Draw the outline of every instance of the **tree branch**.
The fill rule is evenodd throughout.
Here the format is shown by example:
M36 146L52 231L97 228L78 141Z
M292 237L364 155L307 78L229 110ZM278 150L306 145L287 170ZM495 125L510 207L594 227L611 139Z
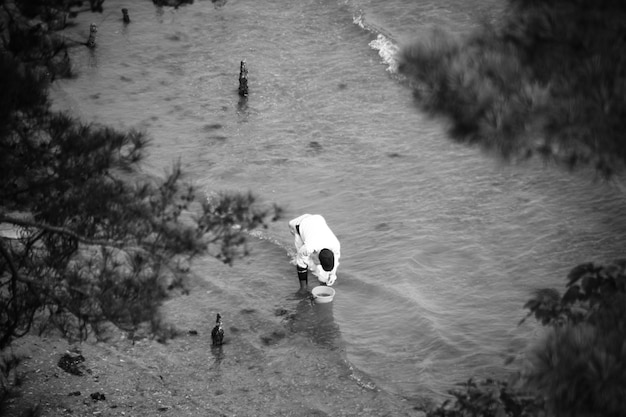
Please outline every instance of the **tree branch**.
M94 239L90 239L80 235L64 227L59 227L29 220L16 218L11 216L4 215L0 215L0 223L9 223L17 226L37 228L50 232L64 235L76 239L78 242L90 245L106 246L109 247L120 248L125 246L125 242L119 241L102 240Z
M0 254L4 257L15 280L28 284L37 285L37 281L24 277L21 275L10 254L6 248L2 239L0 239Z

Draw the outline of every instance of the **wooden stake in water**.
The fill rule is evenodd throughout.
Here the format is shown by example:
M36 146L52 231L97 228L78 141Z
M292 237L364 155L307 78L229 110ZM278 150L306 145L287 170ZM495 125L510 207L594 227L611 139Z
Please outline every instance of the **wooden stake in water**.
M130 18L128 13L128 9L126 8L122 8L121 10L123 14L123 22L126 24L130 23Z
M88 40L87 39L86 45L90 48L94 48L96 45L95 38L96 40L97 27L95 23L90 24L90 32Z
M242 97L247 97L248 95L248 71L247 69L245 60L242 60L240 64L239 85L239 95Z

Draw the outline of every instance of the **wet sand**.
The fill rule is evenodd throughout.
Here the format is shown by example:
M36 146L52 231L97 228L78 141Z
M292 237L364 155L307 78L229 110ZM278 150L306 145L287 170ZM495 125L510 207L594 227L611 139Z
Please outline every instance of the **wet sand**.
M28 355L20 367L21 395L9 400L1 415L17 416L29 405L42 404L43 416L91 415L116 416L422 416L418 402L397 397L378 388L371 379L351 366L341 345L340 330L332 318L332 304L314 305L308 299L286 294L283 303L268 303L260 308L240 304L241 293L251 289L239 287L237 265L230 267L212 259L203 259L201 263L209 263L215 275L209 277L191 276L186 292L177 295L164 304L163 312L166 322L175 327L180 335L164 343L138 335L134 342L119 332L107 343L94 341L71 345L56 337L41 338L28 336L16 343L16 351ZM61 357L70 347L79 350L84 357L84 376L71 375L56 365ZM212 347L210 335L216 312L220 312L224 320L225 337L223 346ZM252 256L241 262L254 262L264 254L253 250ZM105 399L95 400L93 394L102 393ZM298 284L294 276L294 294Z

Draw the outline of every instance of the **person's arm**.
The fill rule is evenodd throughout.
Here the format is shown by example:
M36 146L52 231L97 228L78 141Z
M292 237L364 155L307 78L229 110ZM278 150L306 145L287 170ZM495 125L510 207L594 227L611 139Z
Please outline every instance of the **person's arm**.
M332 286L335 282L337 278L337 277L335 273L331 271L329 275L329 277L326 283L328 287L329 286Z
M306 266L310 266L311 261L310 258L310 253L308 249L306 244L304 244L298 249L297 254L297 258L301 267L302 266L304 266L300 264L304 263Z
M290 233L293 235L297 234L296 233L296 229L297 219L292 219L288 224Z
M332 286L336 280L337 278L337 271L339 264L339 262L340 254L338 249L333 250L333 251L335 258L335 262L333 270L328 272L328 276L326 283L328 286Z

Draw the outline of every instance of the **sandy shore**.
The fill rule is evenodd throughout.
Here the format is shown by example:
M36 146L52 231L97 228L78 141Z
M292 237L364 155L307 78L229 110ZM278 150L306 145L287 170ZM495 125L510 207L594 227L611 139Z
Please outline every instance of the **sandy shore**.
M324 330L309 320L317 314L332 314L306 301L284 296L265 303L242 303L256 285L244 289L246 281L240 275L237 265L228 267L213 259L202 259L198 269L212 271L211 277L191 277L187 293L176 295L163 308L166 320L179 331L179 336L164 343L145 338L133 342L121 333L107 342L93 342L71 345L59 338L27 337L16 342L15 350L27 356L20 366L20 395L9 400L0 415L18 417L27 406L41 404L44 416L90 415L113 416L421 416L417 402L397 397L378 388L375 383L350 365L340 341L329 341L337 335L323 336ZM78 376L66 372L57 365L62 355L70 348L79 349L84 358L84 375ZM212 348L210 334L216 311L223 315L226 334L225 345ZM239 262L254 262L265 254L253 252L252 256ZM259 277L256 288L260 288L264 277ZM293 290L298 287L294 277ZM259 290L259 297L264 298L263 292Z

